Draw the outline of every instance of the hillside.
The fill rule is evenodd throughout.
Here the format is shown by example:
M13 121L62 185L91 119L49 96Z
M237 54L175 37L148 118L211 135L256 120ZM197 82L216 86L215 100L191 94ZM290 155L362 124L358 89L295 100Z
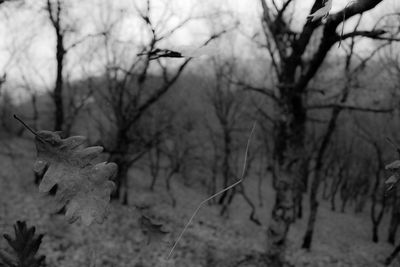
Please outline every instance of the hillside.
M41 253L46 254L48 266L85 266L95 257L96 266L137 266L165 266L163 259L167 254L177 236L198 204L207 196L193 188L184 187L181 177L173 182L173 193L177 199L177 206L173 209L170 204L170 198L165 192L162 179L153 193L148 190L149 176L134 168L130 174L131 204L141 205L145 203L150 207L149 214L163 224L170 233L164 238L163 242L147 246L143 235L137 225L138 214L133 206L125 207L113 202L111 214L104 224L88 228L80 224L68 225L60 215L50 215L46 200L41 197L33 184L33 174L31 168L34 158L34 147L32 139L19 139L2 140L2 152L8 151L10 155L1 154L0 167L0 232L9 234L12 230L11 225L17 220L28 220L29 224L38 226L38 233L45 233ZM229 217L221 219L215 206L204 206L201 210L175 250L173 258L174 266L208 266L229 267L251 255L261 253L265 244L264 235L273 199L273 192L270 186L270 179L265 177L262 187L263 196L262 205L257 207L257 216L264 225L258 226L248 220L249 210L240 197L236 198L229 210ZM382 266L382 262L393 248L384 241L377 244L370 242L371 226L367 212L356 215L350 210L345 213L331 212L326 204L322 204L318 217L315 240L312 251L308 252L299 249L303 233L305 219L298 221L290 231L288 258L294 266L324 266L328 267L345 266L373 267ZM246 190L254 199L257 194L257 180L253 173L246 182ZM396 261L391 266L399 266L400 261ZM387 220L380 229L386 229Z

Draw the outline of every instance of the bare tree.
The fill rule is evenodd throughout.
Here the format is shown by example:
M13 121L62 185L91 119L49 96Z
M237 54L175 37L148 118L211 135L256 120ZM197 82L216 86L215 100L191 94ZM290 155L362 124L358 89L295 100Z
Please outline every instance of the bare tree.
M128 194L126 190L127 184L128 171L132 164L149 150L154 141L151 137L144 135L143 131L147 126L143 116L170 91L192 58L178 59L178 62L156 56L156 51L160 51L159 47L161 43L191 20L190 13L188 18L184 19L171 28L165 28L168 24L165 20L157 21L153 18L152 1L146 1L143 7L136 7L136 11L143 31L144 41L142 45L133 46L134 41L123 42L113 39L113 31L117 30L124 15L122 14L113 21L106 22L104 26L103 46L104 54L102 55L105 59L104 66L105 77L103 83L103 89L97 91L97 99L109 125L102 126L111 130L108 137L108 142L105 146L110 155L110 160L117 163L119 167L119 173L116 179L116 190L113 198L120 198L123 203L127 203ZM219 33L211 36L205 43L209 42L213 39L218 37ZM166 20L173 17L167 15Z
M383 0L368 0L358 1L333 14L327 15L325 24L319 19L307 20L300 32L293 30L290 7L293 2L292 0L280 1L282 2L260 0L262 8L262 24L265 37L267 50L273 67L276 83L274 88L263 87L253 89L274 100L276 104L274 118L275 122L274 133L274 175L278 178L274 188L277 192L270 225L267 234L267 252L271 266L282 266L286 238L290 226L293 221L293 198L296 180L302 180L306 172L303 157L305 146L307 111L311 106L306 104L306 95L309 90L310 81L314 78L324 61L328 53L336 43L356 36L377 39L385 39L386 31L376 27L371 30L362 31L358 30L341 34L337 32L338 26L354 16L359 15L376 7ZM316 0L313 5L310 14L315 12L324 6L324 1ZM330 109L338 105L333 103L325 103L321 105L314 105L313 108ZM313 52L308 50L314 39L319 44ZM347 109L356 108L347 105L342 106ZM316 33L318 28L321 32L320 36Z
M66 89L64 93L64 106L66 113L63 122L63 133L67 136L69 136L73 127L75 124L79 116L89 105L93 98L94 90L95 90L94 85L93 79L89 76L84 82L74 81L72 83L70 79L66 79L64 88Z
M195 170L199 159L197 155L199 144L194 135L193 121L187 120L181 117L181 123L175 123L173 127L167 132L166 137L162 145L163 151L167 162L165 180L166 189L172 201L172 206L176 207L176 200L172 189L172 178L179 174L183 178L184 184L187 184L191 174L188 170Z
M208 121L214 154L214 164L211 168L214 175L214 188L218 182L218 177L222 177L222 188L226 188L235 181L239 179L238 174L241 172L238 166L242 166L239 161L243 152L240 148L239 140L243 140L242 135L247 115L246 113L251 111L245 110L246 104L246 99L244 93L232 80L236 79L237 73L241 70L237 70L238 66L234 59L226 59L218 57L214 57L212 63L213 77L212 82L209 86L207 97L213 111L213 117ZM255 218L255 206L253 202L247 195L243 184L239 184L238 186L221 194L218 203L221 207L220 215L228 215L228 209L234 198L238 194L242 196L251 209L250 220L257 224L261 223ZM256 154L252 152L252 156L248 158L247 164L246 175Z
M343 181L345 177L344 176L344 171L349 167L345 165L350 161L346 161L341 163L338 168L337 173L335 176L335 179L333 179L331 187L330 200L331 205L331 209L332 211L336 211L336 196Z
M322 175L324 160L325 162L325 154L335 130L339 116L344 109L342 108L348 100L351 90L354 86L353 84L357 77L365 68L367 63L378 51L384 47L387 43L379 46L370 53L370 55L362 59L357 65L353 67L352 62L354 65L354 48L356 44L354 36L350 40L349 46L345 60L344 71L344 75L345 79L342 91L339 95L338 103L332 108L332 112L322 138L316 157L315 162L314 177L311 185L310 198L310 213L306 233L303 241L302 248L310 249L312 241L313 231L316 219L318 204L317 196ZM353 31L357 31L362 17L360 16Z
M234 85L228 81L224 76L233 75L235 64L231 62L224 63L218 62L214 58L213 63L215 71L215 85L210 87L208 95L216 118L217 118L218 126L221 130L221 142L215 142L216 146L219 143L223 144L222 151L218 151L222 160L220 168L222 172L223 188L227 187L231 182L233 177L236 177L232 161L235 148L233 133L237 130L239 121L241 114L241 107L238 94L235 90ZM223 193L219 200L219 204L224 205L229 191ZM209 129L213 130L214 127L210 126Z
M48 13L49 19L52 25L55 32L56 38L56 60L57 64L56 71L56 79L54 89L52 95L55 107L55 119L54 130L58 131L62 130L64 122L64 115L63 92L63 85L64 81L63 76L63 72L65 56L67 52L64 41L67 30L62 23L63 9L63 2L60 0L53 1L51 0L47 0L47 4L46 8Z
M56 38L55 50L56 70L56 75L54 87L51 93L53 100L55 109L54 114L54 130L59 131L66 131L63 133L67 135L77 114L84 104L86 99L91 96L91 92L82 97L81 101L76 101L76 97L70 98L69 103L64 103L63 99L67 96L73 95L73 93L66 94L64 89L72 89L70 88L65 88L65 65L67 56L71 50L83 43L90 38L102 36L104 32L93 34L89 34L79 39L76 39L71 42L70 40L77 27L76 22L72 22L73 18L69 17L69 3L61 0L46 0L46 4L45 8ZM72 111L68 109L72 107Z

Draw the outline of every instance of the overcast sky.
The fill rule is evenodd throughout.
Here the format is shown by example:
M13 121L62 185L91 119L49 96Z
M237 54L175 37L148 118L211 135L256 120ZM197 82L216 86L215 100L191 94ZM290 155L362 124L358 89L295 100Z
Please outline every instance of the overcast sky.
M26 5L17 7L13 4L3 4L0 9L0 38L2 42L0 46L0 74L6 72L10 80L21 81L23 76L38 87L51 87L55 77L55 59L54 55L55 39L53 30L43 9L44 0L26 0ZM169 4L174 13L173 17L167 21L167 27L175 25L190 15L196 16L213 13L218 10L232 13L234 18L230 16L222 16L218 18L192 21L166 41L166 44L185 44L200 45L213 31L218 30L218 24L222 22L226 27L236 19L240 20L242 31L250 33L256 31L260 25L260 11L259 0L154 0L153 20L158 20L165 10L165 3ZM134 13L133 0L110 1L106 0L68 0L69 10L69 22L77 31L73 36L73 40L67 38L66 43L71 43L88 34L93 34L99 31L99 20L106 19L109 8L117 8L125 11L126 17L119 26L118 33L118 39L122 41L128 41L139 36L144 36L135 16L129 15ZM399 10L400 0L385 0L378 8L364 17L364 27L368 28L382 14ZM295 24L301 29L313 1L309 0L295 0L293 8L295 9ZM77 78L83 72L78 68L71 68L88 55L81 53L79 48L68 55L67 68L76 70L69 75ZM246 38L239 36L234 38L231 34L229 41L235 43L240 48L243 55L248 55L247 51L243 46ZM345 0L333 0L333 12L341 8L351 1ZM144 3L144 0L136 0L138 6ZM119 16L120 13L115 13L114 16ZM351 22L345 26L351 27ZM87 57L88 61L95 59Z

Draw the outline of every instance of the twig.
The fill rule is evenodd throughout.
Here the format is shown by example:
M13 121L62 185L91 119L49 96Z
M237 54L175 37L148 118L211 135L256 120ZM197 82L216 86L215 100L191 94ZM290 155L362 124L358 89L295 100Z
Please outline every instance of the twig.
M26 128L36 136L37 136L37 135L36 131L35 131L23 121L15 114L12 116L17 120Z
M346 20L345 15L346 8L351 4L355 3L355 1L351 1L347 4L346 4L345 8L343 10L343 18L342 27L341 31L340 38L338 46L339 49L340 47L343 39L344 29L344 25Z
M200 203L192 215L182 231L171 249L166 259L169 260L175 248L179 242L185 232L202 206L207 202L226 191L231 189L239 184L243 182L246 171L248 152L252 136L255 129L256 123L257 122L254 122L249 136L247 142L244 159L242 172L241 177L238 181L227 187L218 192L204 200Z

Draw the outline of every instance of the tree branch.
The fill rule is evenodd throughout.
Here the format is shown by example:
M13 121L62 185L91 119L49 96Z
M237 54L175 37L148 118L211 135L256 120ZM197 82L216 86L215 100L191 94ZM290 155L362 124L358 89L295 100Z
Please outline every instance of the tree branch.
M310 105L306 106L306 109L310 110L317 109L328 109L339 108L345 110L359 111L364 112L383 113L389 113L394 111L394 108L385 108L379 109L364 107L355 106L343 104L333 103L330 103L326 104L318 104Z
M357 14L361 14L373 8L384 0L360 0L356 2L356 3L346 7L340 11L336 13L329 16L327 21L325 25L324 24L323 36L319 46L308 65L308 67L302 75L297 85L298 88L302 89L306 88L309 82L315 75L319 68L323 62L326 56L333 45L340 40L339 36L336 31L339 24L346 21ZM377 38L379 37L378 33L383 34L382 30L376 30L374 31L370 31L369 36ZM351 33L345 35L342 39L353 37ZM361 34L368 35L367 32L359 31L354 32ZM304 32L307 28L306 25L302 32ZM300 48L304 47L304 42ZM302 37L300 37L299 40L300 43ZM305 24L311 24L309 22ZM303 36L306 33L302 33Z
M375 30L367 31L363 30L365 31L355 31L345 34L342 35L342 40L349 38L357 37L358 36L365 37L373 39L376 39L385 40L385 38L380 36L386 33L386 31L382 30Z

